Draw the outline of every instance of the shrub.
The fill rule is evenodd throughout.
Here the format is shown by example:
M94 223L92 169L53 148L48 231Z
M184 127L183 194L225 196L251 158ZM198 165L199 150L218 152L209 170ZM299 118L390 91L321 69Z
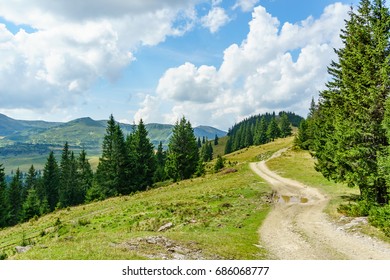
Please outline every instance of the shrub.
M343 214L348 215L346 216L357 217L368 216L370 210L372 206L370 203L365 200L360 200L356 203L343 204L338 207L338 211Z
M1 251L0 252L0 260L6 260L8 256L7 255L7 254Z
M369 221L373 226L377 227L382 230L385 234L385 235L390 237L390 205L386 205L386 206L381 207L375 206L377 207L372 207L370 211L369 212Z

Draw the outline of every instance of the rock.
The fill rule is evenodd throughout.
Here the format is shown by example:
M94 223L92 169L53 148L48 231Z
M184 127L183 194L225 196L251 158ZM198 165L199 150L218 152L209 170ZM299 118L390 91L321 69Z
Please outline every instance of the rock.
M29 245L30 246L16 246L15 249L17 253L24 253L28 251L33 247Z
M173 227L173 223L171 222L168 223L162 226L158 229L158 232L164 231L169 229Z

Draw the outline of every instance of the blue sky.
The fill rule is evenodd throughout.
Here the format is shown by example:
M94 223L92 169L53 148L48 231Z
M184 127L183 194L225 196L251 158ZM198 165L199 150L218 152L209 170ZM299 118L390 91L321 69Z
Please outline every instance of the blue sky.
M95 119L106 119L112 112L117 120L131 123L141 118L146 122L173 123L184 114L195 125L210 125L226 130L236 122L250 115L273 111L286 110L305 115L311 98L316 97L328 78L326 67L335 56L332 49L342 47L338 35L351 5L357 5L357 0L340 1L320 0L187 0L150 0L140 1L104 0L66 1L22 0L16 1L0 0L0 112L18 119L41 119L51 121L66 121L80 117L89 116Z

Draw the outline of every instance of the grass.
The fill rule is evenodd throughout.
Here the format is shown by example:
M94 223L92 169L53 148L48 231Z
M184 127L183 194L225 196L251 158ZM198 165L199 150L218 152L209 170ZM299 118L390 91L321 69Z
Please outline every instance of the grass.
M325 178L318 172L314 168L315 161L307 151L297 150L290 149L277 158L272 159L267 162L268 167L283 177L290 178L303 183L309 186L315 187L331 198L330 202L326 210L326 212L335 218L339 217L341 214L337 212L337 207L342 203L353 200L359 194L359 190L355 188L350 188L343 184L331 182Z
M177 243L201 252L202 258L211 259L265 259L268 253L253 244L259 244L258 229L266 216L270 208L265 199L270 192L270 187L251 171L244 158L256 158L256 155L250 156L249 151L259 153L268 152L268 149L277 149L283 143L275 143L262 148L249 149L245 152L227 156L228 160L240 162L236 167L237 172L225 174L219 173L180 182L128 196L113 198L103 201L61 210L14 227L0 230L0 251L10 259L142 259L159 258L167 249L158 245L138 248L137 250L129 250L126 244L138 238L146 238L152 236L162 236ZM15 254L15 247L22 244L33 244L32 249L22 254ZM163 232L157 232L160 227L168 222L173 223L173 227Z

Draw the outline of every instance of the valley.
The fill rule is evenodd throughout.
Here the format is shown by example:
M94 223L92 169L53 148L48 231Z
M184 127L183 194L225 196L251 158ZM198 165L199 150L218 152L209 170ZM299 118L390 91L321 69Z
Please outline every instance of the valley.
M373 237L364 237L366 233L386 240L385 236L366 224L358 224L351 227L346 226L352 221L336 212L335 202L346 201L356 194L356 190L328 181L312 169L314 163L307 152L288 150L278 157L269 159L275 152L291 147L294 138L290 137L260 146L254 146L226 155L226 161L231 163L219 173L209 173L203 177L186 180L176 183L158 186L145 192L113 198L80 206L57 210L55 212L16 226L0 230L0 250L6 253L9 259L307 259L349 259L354 258L367 259L371 258L380 259L388 256L384 249L373 249L376 253L363 252L355 257L344 252L338 253L329 248L329 236L323 236L331 230L335 236L342 236L348 240L353 239L363 243ZM290 203L278 204L274 201L275 197L274 183L269 181L269 177L259 177L251 168L255 163L266 159L270 170L268 175L275 178L274 171L285 177L296 173L305 184L310 181L316 189L305 187L301 194L309 201L301 205ZM267 231L274 233L280 230L293 232L283 236L288 244L270 240ZM322 232L324 224L328 230L318 236L319 242L314 244L312 237L308 236L306 231L318 233ZM303 215L301 219L295 210L307 207L313 218ZM24 253L15 253L15 246L25 245L30 249ZM295 195L293 186L291 192L280 194ZM278 218L278 209L285 209ZM327 252L327 254L309 254L314 252ZM307 171L302 179L302 169ZM299 241L290 242L297 236ZM304 250L313 246L308 252ZM356 247L361 243L353 243ZM280 229L277 223L282 223Z

